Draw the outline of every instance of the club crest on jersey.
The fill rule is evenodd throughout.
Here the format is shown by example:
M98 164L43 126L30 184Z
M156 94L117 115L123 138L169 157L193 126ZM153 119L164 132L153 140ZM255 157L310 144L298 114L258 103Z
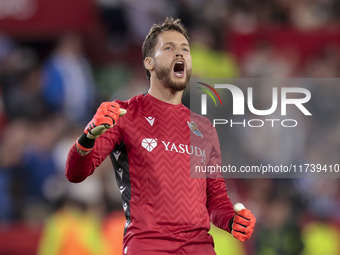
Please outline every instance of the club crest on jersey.
M203 135L199 130L197 126L197 124L192 121L191 122L187 121L188 125L190 129L194 134L203 138Z

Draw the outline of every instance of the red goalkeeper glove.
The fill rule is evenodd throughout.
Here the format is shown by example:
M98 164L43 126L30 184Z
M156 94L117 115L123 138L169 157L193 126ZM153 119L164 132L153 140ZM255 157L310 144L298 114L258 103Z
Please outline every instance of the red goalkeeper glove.
M127 111L124 109L120 109L119 103L113 102L103 102L100 106L92 119L87 125L84 131L83 135L78 138L77 143L78 148L84 151L89 151L93 148L95 139L97 138L109 129L113 127L116 123L119 117L123 116Z
M256 219L254 215L252 214L250 210L244 209L243 209L236 214L233 219L232 228L232 232L231 232L234 237L242 242L250 238L253 232L255 225Z

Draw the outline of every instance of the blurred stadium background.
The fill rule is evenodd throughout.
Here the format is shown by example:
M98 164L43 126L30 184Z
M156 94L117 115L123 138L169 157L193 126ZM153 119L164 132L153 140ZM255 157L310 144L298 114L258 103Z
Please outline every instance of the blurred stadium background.
M124 100L148 90L141 57L141 45L151 25L169 16L178 17L188 27L190 35L194 77L248 77L287 78L291 77L336 78L340 76L340 0L161 0L0 0L0 255L29 254L64 255L121 254L124 219L118 190L110 162L105 161L91 178L80 184L69 184L64 176L64 169L67 152L102 101L118 99ZM232 202L242 202L253 211L257 219L256 230L250 240L243 245L228 234L212 228L218 254L257 255L340 255L340 179L227 179L227 185ZM320 99L313 101L313 119L299 131L302 138L298 144L286 144L294 150L295 160L299 162L316 160L320 163L337 160L340 154L340 88L324 89L318 85L311 92ZM259 153L253 153L257 148L248 144L246 139L239 139L236 158L230 157L230 163L244 159L251 165L261 161ZM230 155L236 154L232 145L221 149L230 150ZM308 158L297 158L302 150Z

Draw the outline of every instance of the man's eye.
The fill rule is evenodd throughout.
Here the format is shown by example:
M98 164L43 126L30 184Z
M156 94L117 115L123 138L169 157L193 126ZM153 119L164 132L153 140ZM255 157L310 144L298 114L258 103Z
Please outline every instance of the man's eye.
M185 48L184 47L183 51L189 52L189 50Z
M166 47L165 50L171 50L171 47Z

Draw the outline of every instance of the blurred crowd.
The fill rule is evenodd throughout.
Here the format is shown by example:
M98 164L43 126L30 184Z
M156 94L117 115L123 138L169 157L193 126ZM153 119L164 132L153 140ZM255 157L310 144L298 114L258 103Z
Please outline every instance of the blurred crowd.
M69 184L64 175L65 164L68 151L102 101L118 99L124 100L149 90L142 63L141 54L135 54L133 64L112 58L111 62L99 63L88 57L85 36L75 33L66 33L56 38L40 51L41 42L28 43L0 32L0 227L19 222L41 225L45 223L39 244L39 254L84 254L74 249L81 248L91 252L85 254L120 254L121 245L111 240L121 240L124 222L119 190L116 185L111 163L106 159L90 178L79 184ZM274 26L278 29L287 27L300 31L315 31L340 25L340 2L335 0L255 0L216 0L212 1L198 0L154 1L150 0L134 1L97 0L101 24L106 33L103 49L131 60L129 48L140 47L152 24L157 23L170 15L181 19L188 28L191 39L191 52L193 59L193 77L214 78L218 77L277 78L336 78L340 76L340 46L331 41L327 42L312 55L301 59L298 50L293 47L283 50L272 42L259 41L239 58L234 52L226 50L231 33L256 33L263 26ZM307 179L226 179L228 191L233 203L242 202L253 212L257 219L256 230L251 240L244 245L236 242L216 229L212 229L219 255L226 254L302 254L309 255L340 254L340 183L339 179ZM231 164L255 165L262 162L275 164L282 161L299 164L304 163L337 164L340 151L340 87L335 87L334 83L328 86L316 84L310 87L313 98L309 106L314 118L299 120L300 124L296 132L285 134L264 130L267 140L255 133L240 134L232 130L227 131L229 144L221 144L223 159ZM267 154L262 153L271 145L270 141L281 144ZM65 241L68 235L77 236L72 244ZM188 92L185 92L183 103L189 107ZM87 235L94 237L91 242L85 242ZM266 92L258 100L266 102ZM265 86L259 86L259 91L265 91ZM52 247L60 252L51 253ZM283 150L291 153L282 155Z

